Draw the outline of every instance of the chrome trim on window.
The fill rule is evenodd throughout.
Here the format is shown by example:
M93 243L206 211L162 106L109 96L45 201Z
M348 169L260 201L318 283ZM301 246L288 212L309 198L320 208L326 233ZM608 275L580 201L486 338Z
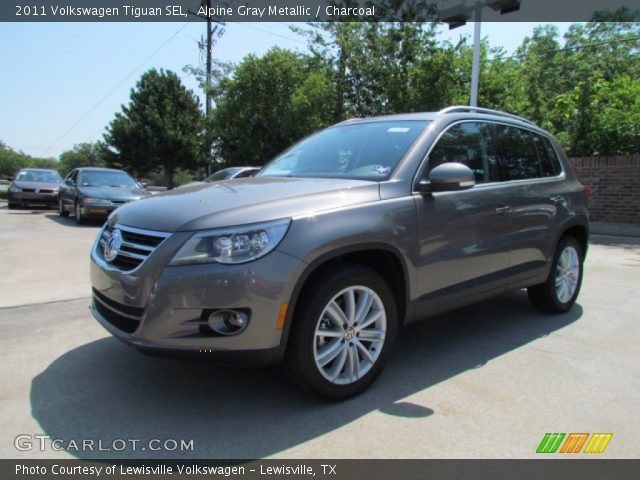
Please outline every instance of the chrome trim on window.
M429 148L422 160L412 180L412 195L421 193L415 190L415 186L420 179L420 174L426 167L430 154L441 138L450 128L462 123L476 123L480 122L498 124L522 129L546 137L550 142L556 154L557 160L560 165L561 171L559 175L552 177L543 177L528 179L509 180L496 182L477 183L472 189L490 187L498 187L531 183L558 181L564 180L566 177L565 166L556 148L554 141L547 133L540 129L536 130L519 125L496 120L482 119L474 119L470 118L456 121L449 124L440 132ZM443 193L454 193L467 192L471 190L463 190L456 192L440 192Z

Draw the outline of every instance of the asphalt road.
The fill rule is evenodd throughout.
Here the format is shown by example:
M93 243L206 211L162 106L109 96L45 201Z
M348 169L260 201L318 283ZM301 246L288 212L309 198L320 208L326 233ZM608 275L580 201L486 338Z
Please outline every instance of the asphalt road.
M236 369L143 356L114 340L93 320L89 312L88 253L99 225L77 227L72 219L60 219L54 211L9 211L0 203L0 458L263 458L531 458L546 432L610 432L614 434L602 458L639 458L640 449L640 240L606 237L595 238L588 254L584 286L577 305L566 315L548 316L531 309L524 292L515 292L408 327L401 334L389 367L370 391L348 402L327 404L308 397L287 384L278 369ZM42 450L35 434L60 439L55 450L46 439ZM14 439L21 434L20 447L32 450L17 450ZM184 440L187 450L173 449Z

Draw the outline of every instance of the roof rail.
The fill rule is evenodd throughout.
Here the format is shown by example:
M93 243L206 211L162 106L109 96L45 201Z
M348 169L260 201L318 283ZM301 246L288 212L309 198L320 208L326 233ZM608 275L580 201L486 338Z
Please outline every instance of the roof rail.
M470 111L474 112L483 113L506 117L524 122L535 126L535 123L529 120L516 115L496 110L486 108L469 106L452 106L440 110L436 114L441 114L450 113Z

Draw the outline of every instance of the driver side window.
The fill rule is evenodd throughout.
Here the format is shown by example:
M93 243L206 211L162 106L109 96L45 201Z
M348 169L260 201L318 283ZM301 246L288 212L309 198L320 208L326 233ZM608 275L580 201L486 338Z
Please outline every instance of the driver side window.
M483 183L500 181L501 177L493 128L490 124L479 122L465 122L453 126L442 135L429 155L428 164L429 171L439 165L451 162L460 163L468 167L475 173L476 183Z

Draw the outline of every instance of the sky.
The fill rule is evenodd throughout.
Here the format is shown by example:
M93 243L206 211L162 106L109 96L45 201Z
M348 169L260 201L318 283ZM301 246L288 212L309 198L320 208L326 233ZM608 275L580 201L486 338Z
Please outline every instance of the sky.
M205 31L205 24L200 22L170 23L0 23L0 66L0 140L11 147L34 156L55 157L79 143L100 140L108 124L129 98L129 94L143 72L151 68L162 68L177 72L187 87L201 94L194 78L182 71L186 65L199 65L200 57L196 42ZM214 49L214 58L238 63L247 53L262 54L274 46L303 51L307 48L305 42L284 23L234 23L226 23L224 34ZM527 35L531 34L536 23L484 22L482 26L482 34L492 46L501 46L512 53ZM441 38L456 40L461 36L473 37L473 23L450 31L444 26L440 31ZM571 24L556 23L562 35Z

